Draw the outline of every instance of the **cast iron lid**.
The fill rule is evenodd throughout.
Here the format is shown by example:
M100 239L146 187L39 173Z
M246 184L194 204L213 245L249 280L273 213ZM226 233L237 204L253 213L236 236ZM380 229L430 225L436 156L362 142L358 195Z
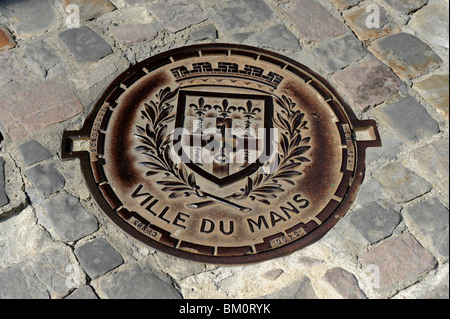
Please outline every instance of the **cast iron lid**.
M132 237L158 250L186 259L217 264L236 264L257 262L286 255L304 247L319 239L342 218L351 205L364 178L366 147L382 146L374 120L357 120L351 109L325 79L301 64L278 54L252 47L226 44L208 44L181 48L163 53L141 62L119 76L106 90L86 119L83 130L64 132L62 147L62 159L78 158L89 189L101 208L114 223ZM87 145L82 150L74 145Z

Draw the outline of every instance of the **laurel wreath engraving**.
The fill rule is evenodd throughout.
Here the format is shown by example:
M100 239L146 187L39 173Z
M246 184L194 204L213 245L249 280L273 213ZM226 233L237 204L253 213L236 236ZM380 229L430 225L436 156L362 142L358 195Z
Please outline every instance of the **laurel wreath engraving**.
M281 98L275 96L275 100L282 109L281 113L277 113L277 116L274 121L275 126L282 130L280 144L282 154L277 154L278 159L274 161L269 171L273 173L264 173L260 170L254 179L247 177L247 182L245 186L239 193L233 194L233 198L240 199L249 198L253 200L257 199L265 204L270 205L269 199L273 199L277 197L277 193L284 192L281 181L292 185L296 185L291 179L303 174L296 169L303 163L311 161L303 155L312 147L307 145L310 141L310 137L302 138L301 130L308 129L307 125L307 121L304 121L304 113L294 109L296 105L291 99L283 95Z
M184 196L189 196L194 194L201 197L193 172L189 175L183 165L174 163L171 157L170 150L171 134L167 134L167 124L175 119L174 109L174 105L170 104L174 99L178 93L178 89L172 92L169 86L156 94L157 101L152 101L144 104L145 108L141 112L141 118L147 120L146 127L136 126L138 133L134 136L143 144L135 149L135 151L141 151L148 161L138 163L150 170L145 174L148 177L165 171L166 180L162 181L156 183L165 187L161 190L165 192L170 192L169 198L176 198Z
M307 123L304 119L305 114L295 109L296 103L284 95L280 98L275 96L276 103L282 108L274 120L274 125L282 130L280 144L281 154L277 154L278 160L273 162L270 173L259 171L254 178L247 177L246 185L238 192L222 198L202 191L198 185L193 173L189 174L182 163L175 163L171 157L171 144L172 134L167 132L168 124L175 120L174 105L170 104L178 94L179 88L172 91L169 86L156 94L156 100L144 104L144 108L141 112L141 118L147 122L145 127L136 126L137 132L134 136L142 143L134 150L142 153L148 160L138 163L149 169L145 175L149 177L164 172L165 178L155 183L162 186L162 191L171 193L167 197L174 198L194 196L207 200L200 203L188 204L192 208L200 208L216 203L221 203L235 208L243 212L249 212L251 208L240 206L229 199L242 200L248 198L269 205L271 199L277 198L277 193L284 192L282 183L296 185L292 178L302 175L297 169L301 164L311 161L304 155L310 148L309 143L310 137L302 138L301 130L307 129Z

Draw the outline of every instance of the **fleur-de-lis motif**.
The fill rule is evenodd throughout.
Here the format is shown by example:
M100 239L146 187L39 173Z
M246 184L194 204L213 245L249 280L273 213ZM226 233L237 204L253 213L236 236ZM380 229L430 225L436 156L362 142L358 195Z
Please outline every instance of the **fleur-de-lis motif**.
M256 107L253 107L253 105L252 101L248 100L246 104L247 107L246 108L242 107L239 107L238 110L244 114L245 118L249 120L254 118L257 114L257 113L261 113L261 109Z
M232 112L237 110L238 109L234 106L230 106L228 101L229 100L225 99L222 101L222 105L214 105L214 109L219 112L219 113L223 118L227 118Z
M191 103L189 106L191 108L195 111L197 116L202 117L206 114L207 111L212 109L212 106L208 104L205 104L205 102L204 98L200 98L198 101L198 104Z

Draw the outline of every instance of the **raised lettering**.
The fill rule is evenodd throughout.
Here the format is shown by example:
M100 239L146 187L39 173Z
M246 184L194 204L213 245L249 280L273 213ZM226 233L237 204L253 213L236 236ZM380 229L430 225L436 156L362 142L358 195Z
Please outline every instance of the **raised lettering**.
M255 231L254 225L255 226L257 226L260 231L263 225L264 225L266 229L269 229L269 226L267 221L263 215L262 215L258 217L258 222L256 222L250 218L248 219L247 220L250 230L253 234Z

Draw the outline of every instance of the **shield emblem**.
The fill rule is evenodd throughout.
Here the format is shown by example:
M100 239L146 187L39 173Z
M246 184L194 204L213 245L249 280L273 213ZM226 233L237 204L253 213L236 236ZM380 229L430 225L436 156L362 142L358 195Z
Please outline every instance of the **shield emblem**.
M271 95L262 93L237 93L185 90L181 89L179 93L177 115L175 126L177 133L173 143L178 145L178 154L184 163L191 169L198 174L221 187L234 183L256 172L267 160L271 154L271 142L273 110L273 99Z

